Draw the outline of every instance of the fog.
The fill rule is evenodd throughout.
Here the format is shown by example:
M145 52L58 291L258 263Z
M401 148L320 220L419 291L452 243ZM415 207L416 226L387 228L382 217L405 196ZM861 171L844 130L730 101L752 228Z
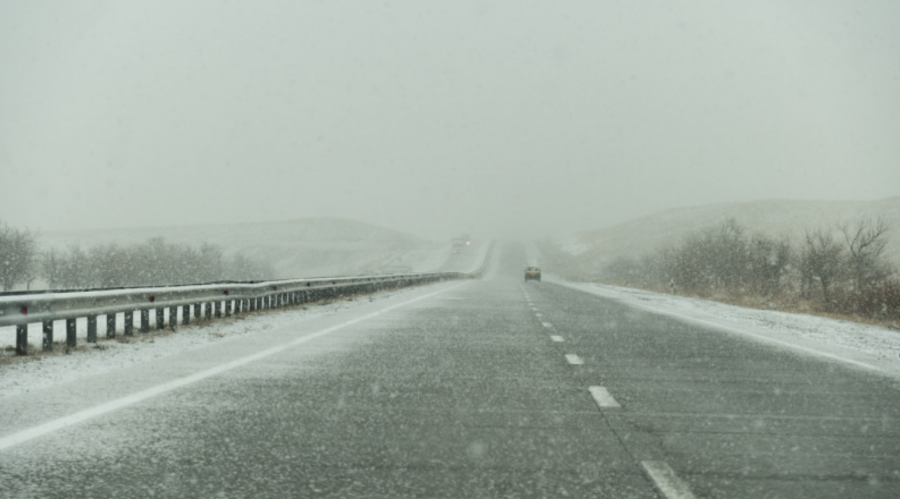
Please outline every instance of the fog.
M893 1L628 2L624 1L531 2L175 1L88 1L0 2L0 179L0 221L41 230L206 224L325 217L351 218L439 240L466 230L499 236L538 237L606 227L654 212L682 206L764 199L876 199L900 194L900 3Z

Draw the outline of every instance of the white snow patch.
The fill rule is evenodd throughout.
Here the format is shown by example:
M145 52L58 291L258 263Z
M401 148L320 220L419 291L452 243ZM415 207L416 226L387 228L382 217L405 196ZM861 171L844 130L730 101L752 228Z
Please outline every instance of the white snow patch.
M204 347L212 343L233 341L248 334L277 329L321 316L334 314L373 300L382 300L412 291L418 288L408 288L399 290L369 295L350 301L339 301L326 304L310 304L308 308L287 308L260 314L240 315L213 321L178 327L174 333L153 331L148 334L137 332L127 338L119 331L116 340L105 340L105 324L99 324L101 341L96 344L86 344L86 320L78 320L78 346L87 346L90 352L78 351L69 354L64 354L65 346L57 344L53 353L47 354L40 352L41 333L39 324L29 330L29 349L36 354L23 359L13 359L7 364L0 364L0 400L26 392L34 391L61 383L99 374ZM0 344L14 342L15 326L0 328ZM54 339L65 341L65 320L55 326ZM151 326L155 324L151 313ZM123 324L120 317L119 326Z
M553 277L552 282L617 301L630 306L750 338L759 341L863 369L880 373L900 379L900 332L882 327L803 314L745 308L696 298L665 294L608 285L572 283Z

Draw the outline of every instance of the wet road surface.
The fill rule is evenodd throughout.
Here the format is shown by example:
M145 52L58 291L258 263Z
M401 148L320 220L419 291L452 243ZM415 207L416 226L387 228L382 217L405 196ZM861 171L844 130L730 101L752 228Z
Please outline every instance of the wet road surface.
M322 317L142 366L11 400L0 412L0 497L291 497L378 498L581 497L648 498L900 497L900 392L895 381L633 309L611 301L546 282L523 282L525 255L519 247L504 247L491 273L484 280L440 284L349 308L345 313ZM125 398L127 402L3 448L2 440L66 415Z

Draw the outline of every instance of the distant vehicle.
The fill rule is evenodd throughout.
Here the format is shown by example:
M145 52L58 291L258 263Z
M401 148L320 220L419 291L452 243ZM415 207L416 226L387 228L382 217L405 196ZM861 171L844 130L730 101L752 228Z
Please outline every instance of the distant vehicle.
M457 237L452 240L452 253L456 254L461 253L467 249L471 244L470 238L468 234L464 234L458 237Z
M527 266L525 270L525 281L534 280L541 281L541 271L540 267L534 266Z

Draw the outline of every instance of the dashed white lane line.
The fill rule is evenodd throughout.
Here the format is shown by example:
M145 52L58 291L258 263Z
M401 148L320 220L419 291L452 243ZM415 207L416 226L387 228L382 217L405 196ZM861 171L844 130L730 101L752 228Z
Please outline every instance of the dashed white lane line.
M553 327L553 325L551 323L547 322L542 322L543 327L550 329L554 328Z
M565 356L568 363L572 365L583 365L584 363L583 359L578 356L579 355L573 354L566 354Z
M645 471L652 481L659 492L667 499L695 499L695 497L687 485L680 479L666 462L662 461L642 461L642 465Z
M157 396L217 375L276 354L347 327L373 318L393 310L446 292L461 286L462 284L420 296L404 302L392 305L368 314L290 341L286 343L186 376L83 410L0 438L0 452L33 439Z
M551 335L551 340L555 342L563 342L565 341L564 337L557 335Z
M537 312L536 315L536 317L540 318L543 317L543 314L539 312Z
M590 386L589 391L595 402L599 408L621 408L620 404L612 396L605 387L597 386Z

